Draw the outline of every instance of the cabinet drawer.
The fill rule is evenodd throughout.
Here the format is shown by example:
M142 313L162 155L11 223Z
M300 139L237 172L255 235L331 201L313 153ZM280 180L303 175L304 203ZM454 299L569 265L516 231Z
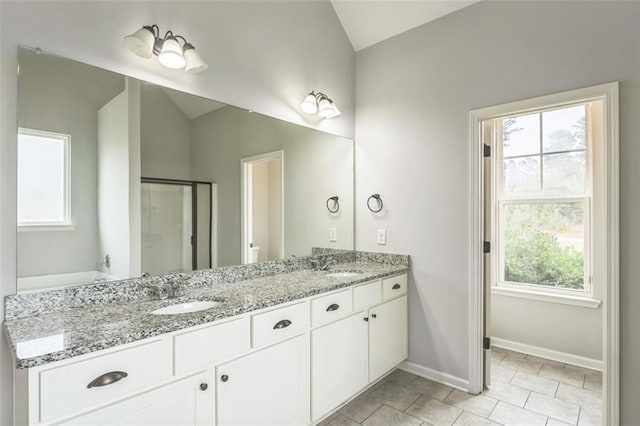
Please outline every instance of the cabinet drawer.
M382 300L381 281L376 281L371 283L362 285L354 288L354 311L365 309L374 305L379 304Z
M317 326L325 324L348 315L352 312L353 298L351 289L347 289L342 291L318 298L311 301L312 323L313 326Z
M136 346L70 364L41 371L39 375L40 409L40 422L46 422L64 416L74 414L96 405L102 405L116 399L120 399L129 393L141 388L161 382L171 377L172 358L170 338L164 338L147 342Z
M245 317L220 324L209 326L174 336L174 374L181 374L208 365L212 366L250 350L250 325L249 318Z
M406 294L407 290L407 274L400 275L382 280L383 294L383 300L388 300L397 296L401 295Z
M269 344L292 336L306 332L309 327L309 307L308 303L301 303L293 305L252 316L251 320L252 332L252 347L255 348L265 346Z

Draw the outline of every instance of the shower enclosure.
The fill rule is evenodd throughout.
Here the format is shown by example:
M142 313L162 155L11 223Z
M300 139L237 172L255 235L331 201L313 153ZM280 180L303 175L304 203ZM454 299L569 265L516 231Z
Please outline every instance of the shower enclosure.
M210 182L146 178L142 178L141 190L142 264L142 271L154 275L181 272L214 267L212 260L212 216L213 187Z

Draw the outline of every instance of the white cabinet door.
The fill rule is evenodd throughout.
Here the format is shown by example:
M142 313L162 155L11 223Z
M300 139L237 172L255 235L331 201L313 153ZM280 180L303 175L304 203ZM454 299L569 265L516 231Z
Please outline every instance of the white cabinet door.
M403 296L369 309L369 380L374 381L407 358L408 353L407 344L407 297Z
M67 421L55 424L70 425L169 425L174 426L191 425L213 425L215 418L214 414L215 410L214 385L212 372L197 374L132 397Z
M217 382L217 412L218 426L237 425L276 425L280 426L291 425L303 425L309 423L309 371L308 334L275 345L220 366L216 368Z
M351 397L367 385L368 381L368 331L365 312L362 312L312 331L312 376L312 420L317 420Z

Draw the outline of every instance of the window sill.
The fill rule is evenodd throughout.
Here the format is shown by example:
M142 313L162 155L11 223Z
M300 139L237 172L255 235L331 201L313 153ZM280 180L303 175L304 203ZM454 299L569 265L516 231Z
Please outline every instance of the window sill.
M588 308L593 309L597 309L603 301L587 297L582 297L570 295L558 294L554 294L546 292L539 292L535 291L500 287L492 287L491 291L492 295L497 295L527 299L553 303L563 304Z
M75 231L75 226L71 224L66 224L64 225L18 225L17 230L19 232L40 232L61 231Z

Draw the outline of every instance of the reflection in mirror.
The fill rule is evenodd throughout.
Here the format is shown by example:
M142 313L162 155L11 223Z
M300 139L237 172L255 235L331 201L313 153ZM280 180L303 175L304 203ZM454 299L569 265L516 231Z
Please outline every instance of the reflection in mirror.
M313 246L353 250L353 142L349 140L178 91L137 80L60 57L20 47L18 89L18 291L25 291L130 278L146 273L153 275L309 255ZM332 214L325 208L328 197L339 196L340 210Z

